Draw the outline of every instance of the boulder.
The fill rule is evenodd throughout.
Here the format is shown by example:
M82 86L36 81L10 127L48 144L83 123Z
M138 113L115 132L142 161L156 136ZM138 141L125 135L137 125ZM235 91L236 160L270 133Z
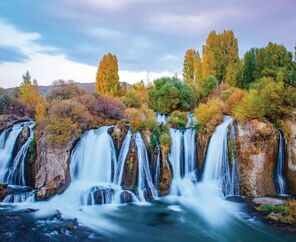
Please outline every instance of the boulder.
M243 124L237 123L236 142L236 150L238 157L238 168L240 179L240 186L241 194L244 195L258 197L256 196L275 195L274 177L274 171L277 159L278 143L278 132L273 126L273 125L267 122L262 122L258 120L252 120Z
M282 130L284 135L285 141L285 150L286 150L285 154L286 172L289 184L289 189L290 194L296 195L296 111L293 112L293 113L281 121Z
M48 144L47 139L47 135L43 134L37 141L37 157L36 168L35 187L37 191L36 194L36 199L41 200L50 198L51 196L62 192L67 188L70 183L69 158L70 160L71 149L74 145L75 139L73 139L65 145L60 147L55 147Z
M287 205L287 202L281 199L269 197L257 197L259 198L254 198L253 201L255 204L264 205L280 205L284 206Z
M0 202L2 202L5 197L10 194L11 194L11 191L9 189L7 184L0 184Z
M122 191L120 195L120 203L132 203L134 199L133 198L133 194L131 192L127 191Z

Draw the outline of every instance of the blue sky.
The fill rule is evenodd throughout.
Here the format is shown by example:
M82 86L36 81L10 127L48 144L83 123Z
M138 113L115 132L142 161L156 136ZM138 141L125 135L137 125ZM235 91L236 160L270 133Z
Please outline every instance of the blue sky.
M49 84L56 79L71 79L82 82L94 82L97 65L104 54L110 52L116 54L119 60L120 79L131 83L148 78L147 71L150 71L149 80L163 75L181 74L184 52L189 48L194 48L200 50L210 30L222 31L226 29L232 29L239 40L240 54L252 47L262 47L269 41L283 44L292 52L296 41L296 0L290 0L179 0L54 0L50 1L38 0L1 0L0 5L0 86L8 87L18 85L21 81L22 74L28 69L33 77L37 79L40 84Z

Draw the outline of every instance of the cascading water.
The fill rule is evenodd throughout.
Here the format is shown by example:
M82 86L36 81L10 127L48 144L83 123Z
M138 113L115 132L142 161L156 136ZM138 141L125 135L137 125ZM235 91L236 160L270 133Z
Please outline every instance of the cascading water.
M131 130L128 130L128 132L123 142L122 146L120 150L117 167L116 169L115 180L115 184L119 185L120 186L122 182L122 179L124 167L125 161L126 161L130 146L132 137L132 133Z
M108 133L109 127L100 127L102 128L87 131L82 137L75 147L71 154L70 169L70 173L72 182L70 186L63 195L63 199L67 202L79 205L91 205L99 203L109 202L113 199L106 199L106 197L113 197L116 191L121 189L113 183L115 174L117 161L116 160L116 153L112 138Z
M193 114L194 113L189 112L188 111L187 116L186 128L194 127L196 123L196 120Z
M276 168L276 190L278 195L282 195L283 196L287 195L286 187L286 183L284 177L284 140L283 136L281 132L279 132L279 139L278 152Z
M141 135L138 131L135 135L135 140L137 148L138 162L138 179L137 190L138 196L141 201L146 201L146 197L149 191L154 199L158 197L158 193L154 186L150 171L146 146L144 141L141 136Z
M211 138L207 152L207 156L205 161L205 165L203 177L203 182L206 183L211 184L215 191L220 195L225 197L233 195L232 187L236 187L232 183L231 174L231 170L229 166L228 149L228 129L234 119L230 117L225 115L223 123L219 125L214 133Z
M0 168L0 183L5 183L9 185L9 189L13 191L13 192L5 197L3 201L4 202L14 203L28 201L33 201L35 192L30 188L26 187L25 174L25 160L30 145L34 137L34 130L35 122L31 121L21 122L16 124L11 128L7 129L3 131L0 137L0 159L1 163ZM17 151L16 149L17 141L21 132L25 128L29 128L29 136L23 145Z
M171 149L169 156L169 161L170 161L173 173L173 178L170 191L170 195L180 195L182 192L184 180L196 181L197 165L196 156L195 129L189 128L184 131L179 130L170 128L170 135L172 140Z
M167 122L167 117L164 115L166 114L158 113L156 115L157 124L160 125L165 125Z
M34 134L33 127L35 126L35 122L28 122L26 125L28 124L29 132L29 136L25 143L22 146L15 157L12 161L12 163L7 165L6 168L3 173L3 181L8 184L15 185L25 186L26 185L25 178L25 164L24 164L28 149L29 149L30 144L34 138Z
M157 152L157 158L155 170L154 179L154 185L156 189L158 186L159 179L160 173L160 157L161 151L160 153L160 149L157 145L158 154Z

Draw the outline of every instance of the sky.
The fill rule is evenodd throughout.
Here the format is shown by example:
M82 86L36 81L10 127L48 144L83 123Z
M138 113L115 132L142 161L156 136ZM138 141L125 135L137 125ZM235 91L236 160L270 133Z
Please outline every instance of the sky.
M119 70L120 81L134 83L141 80L150 81L161 76L170 76L176 73L181 77L183 60L185 51L190 48L201 50L209 32L213 30L221 32L225 29L233 30L239 42L240 57L249 49L253 47L263 47L270 41L285 45L289 51L293 51L296 41L296 0L53 0L49 1L39 0L1 0L0 5L0 86L5 88L19 85L22 80L22 75L28 70L33 78L38 80L39 85L49 85L55 80L61 79L82 82L94 82L98 65L104 54L111 52L117 56L119 63Z

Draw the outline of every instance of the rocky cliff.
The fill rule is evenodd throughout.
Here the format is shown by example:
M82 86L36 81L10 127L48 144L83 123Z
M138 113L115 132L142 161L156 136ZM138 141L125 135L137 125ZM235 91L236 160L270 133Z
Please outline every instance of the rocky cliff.
M273 125L267 122L262 122L255 119L244 124L237 124L237 128L236 147L239 161L238 166L240 178L240 184L241 194L250 196L275 195L274 178L274 171L277 158L278 142L278 132L273 126Z
M296 194L296 111L294 111L291 115L282 120L281 124L285 140L285 155L286 171L289 184L288 184L290 189L290 193L294 195Z

